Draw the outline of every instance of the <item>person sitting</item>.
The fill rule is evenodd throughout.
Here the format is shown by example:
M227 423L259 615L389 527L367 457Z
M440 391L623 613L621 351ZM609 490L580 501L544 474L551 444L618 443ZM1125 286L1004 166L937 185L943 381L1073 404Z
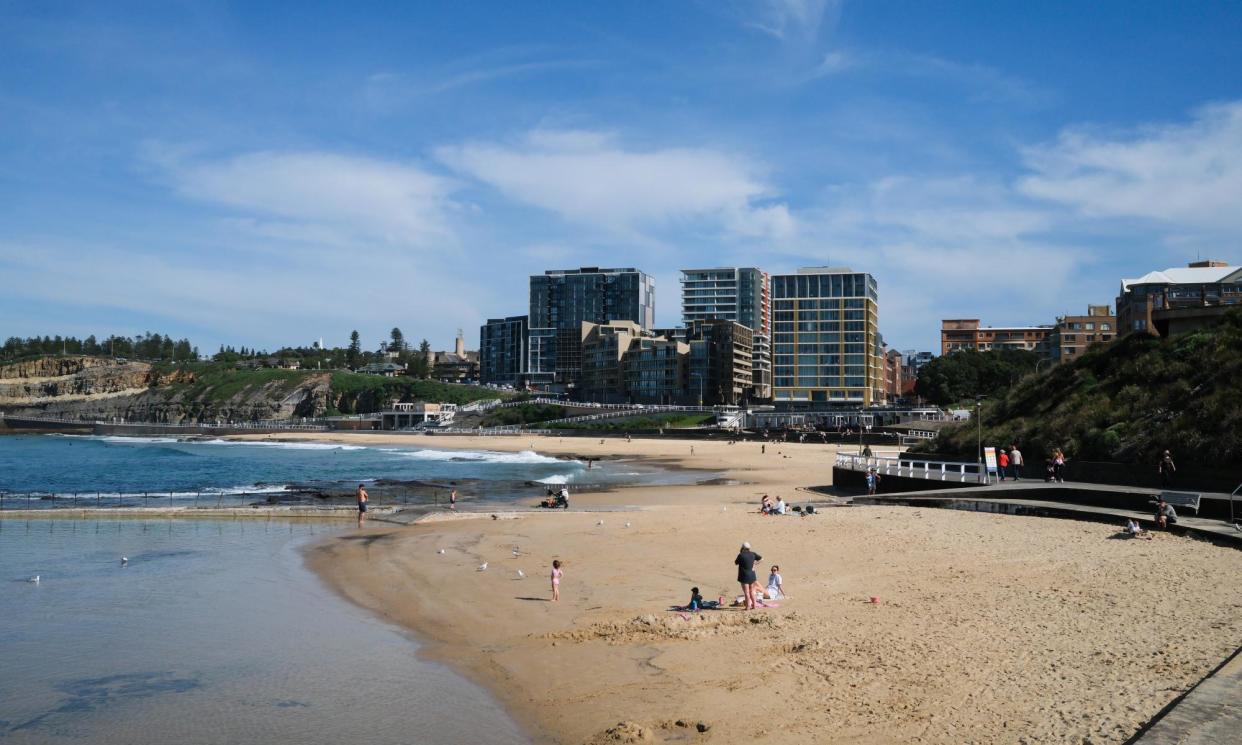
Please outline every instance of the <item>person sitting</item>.
M771 568L766 589L764 591L764 596L769 599L776 600L785 596L783 589L782 578L779 572L780 567L774 564Z
M1156 520L1161 530L1167 530L1169 525L1177 523L1177 514L1173 506L1161 498L1157 503Z
M771 510L772 514L785 515L787 512L787 507L782 497L778 496L776 504Z
M687 606L688 610L699 610L703 608L704 599L703 598L698 587L693 587L691 590L692 595L690 601Z
M771 513L772 509L771 501L769 495L764 494L761 501L761 505L760 512L765 515Z

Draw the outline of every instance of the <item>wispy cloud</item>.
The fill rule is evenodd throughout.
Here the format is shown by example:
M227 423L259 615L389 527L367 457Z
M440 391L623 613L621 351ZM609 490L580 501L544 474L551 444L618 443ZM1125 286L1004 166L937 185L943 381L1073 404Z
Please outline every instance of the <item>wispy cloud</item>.
M886 50L837 49L827 53L802 79L806 82L848 73L865 73L878 76L896 76L906 78L925 78L965 90L967 100L1016 104L1026 107L1043 107L1056 98L1053 93L1040 85L992 66L976 63L967 63L931 54Z
M1024 161L1033 173L1019 182L1024 194L1067 205L1085 217L1134 218L1163 222L1169 228L1227 236L1236 247L1242 219L1242 102L1236 101L1199 108L1188 122L1147 126L1133 131L1112 134L1080 127L1064 130L1055 142L1025 149Z
M794 225L786 204L775 201L776 193L761 175L762 168L744 157L706 148L627 149L608 133L581 130L559 131L537 130L511 143L478 142L440 148L436 154L447 166L494 187L509 199L543 209L574 222L613 232L640 232L649 228L691 224L713 226L722 233L749 237L786 235Z
M745 25L782 41L804 41L816 39L826 19L835 20L840 13L841 0L756 0L749 9Z
M447 215L454 207L449 198L453 182L411 163L324 152L254 152L220 158L186 156L169 148L154 146L148 149L148 158L184 197L226 208L234 218L270 236L316 240L330 239L362 245L377 241L398 246L443 246L454 235Z

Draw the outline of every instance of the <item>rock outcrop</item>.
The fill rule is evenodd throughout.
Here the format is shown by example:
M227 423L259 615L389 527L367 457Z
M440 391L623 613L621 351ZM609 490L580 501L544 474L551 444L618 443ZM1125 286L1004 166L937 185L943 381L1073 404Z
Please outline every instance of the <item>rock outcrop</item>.
M222 381L204 382L190 370L161 371L146 362L115 361L107 358L80 357L74 358L45 358L0 366L0 409L11 415L47 415L75 419L178 423L282 419L322 416L330 402L330 374L306 372L273 379L254 372L238 371Z

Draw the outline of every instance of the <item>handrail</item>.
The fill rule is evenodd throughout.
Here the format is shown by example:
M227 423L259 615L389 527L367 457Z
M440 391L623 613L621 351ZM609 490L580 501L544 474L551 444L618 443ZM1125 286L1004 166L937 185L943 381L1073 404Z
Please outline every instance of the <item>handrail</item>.
M875 468L879 474L938 481L965 483L987 483L987 469L981 470L978 463L909 458L856 455L838 452L836 458L836 467L852 471L865 472Z

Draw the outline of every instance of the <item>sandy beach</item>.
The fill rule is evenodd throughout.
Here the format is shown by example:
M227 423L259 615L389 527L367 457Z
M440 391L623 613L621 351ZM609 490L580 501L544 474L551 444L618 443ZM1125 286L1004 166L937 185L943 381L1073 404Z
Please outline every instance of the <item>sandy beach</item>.
M759 445L623 439L410 437L378 434L307 437L311 439L653 459L671 465L724 473L738 484L628 488L578 498L574 504L615 505L617 511L435 515L414 526L380 524L321 543L310 551L310 565L344 596L431 642L423 649L488 687L540 742L887 743L1120 743L1233 651L1242 637L1242 552L1165 534L1150 540L1115 540L1116 528L1095 523L899 507L830 508L813 517L764 517L755 512L760 493L781 494L795 504L806 500L802 487L830 481L833 446ZM773 609L671 613L696 584L708 598L738 595L733 560L742 541L750 541L761 556L759 579L779 563L789 597ZM551 604L548 573L554 557L566 563L561 603Z

